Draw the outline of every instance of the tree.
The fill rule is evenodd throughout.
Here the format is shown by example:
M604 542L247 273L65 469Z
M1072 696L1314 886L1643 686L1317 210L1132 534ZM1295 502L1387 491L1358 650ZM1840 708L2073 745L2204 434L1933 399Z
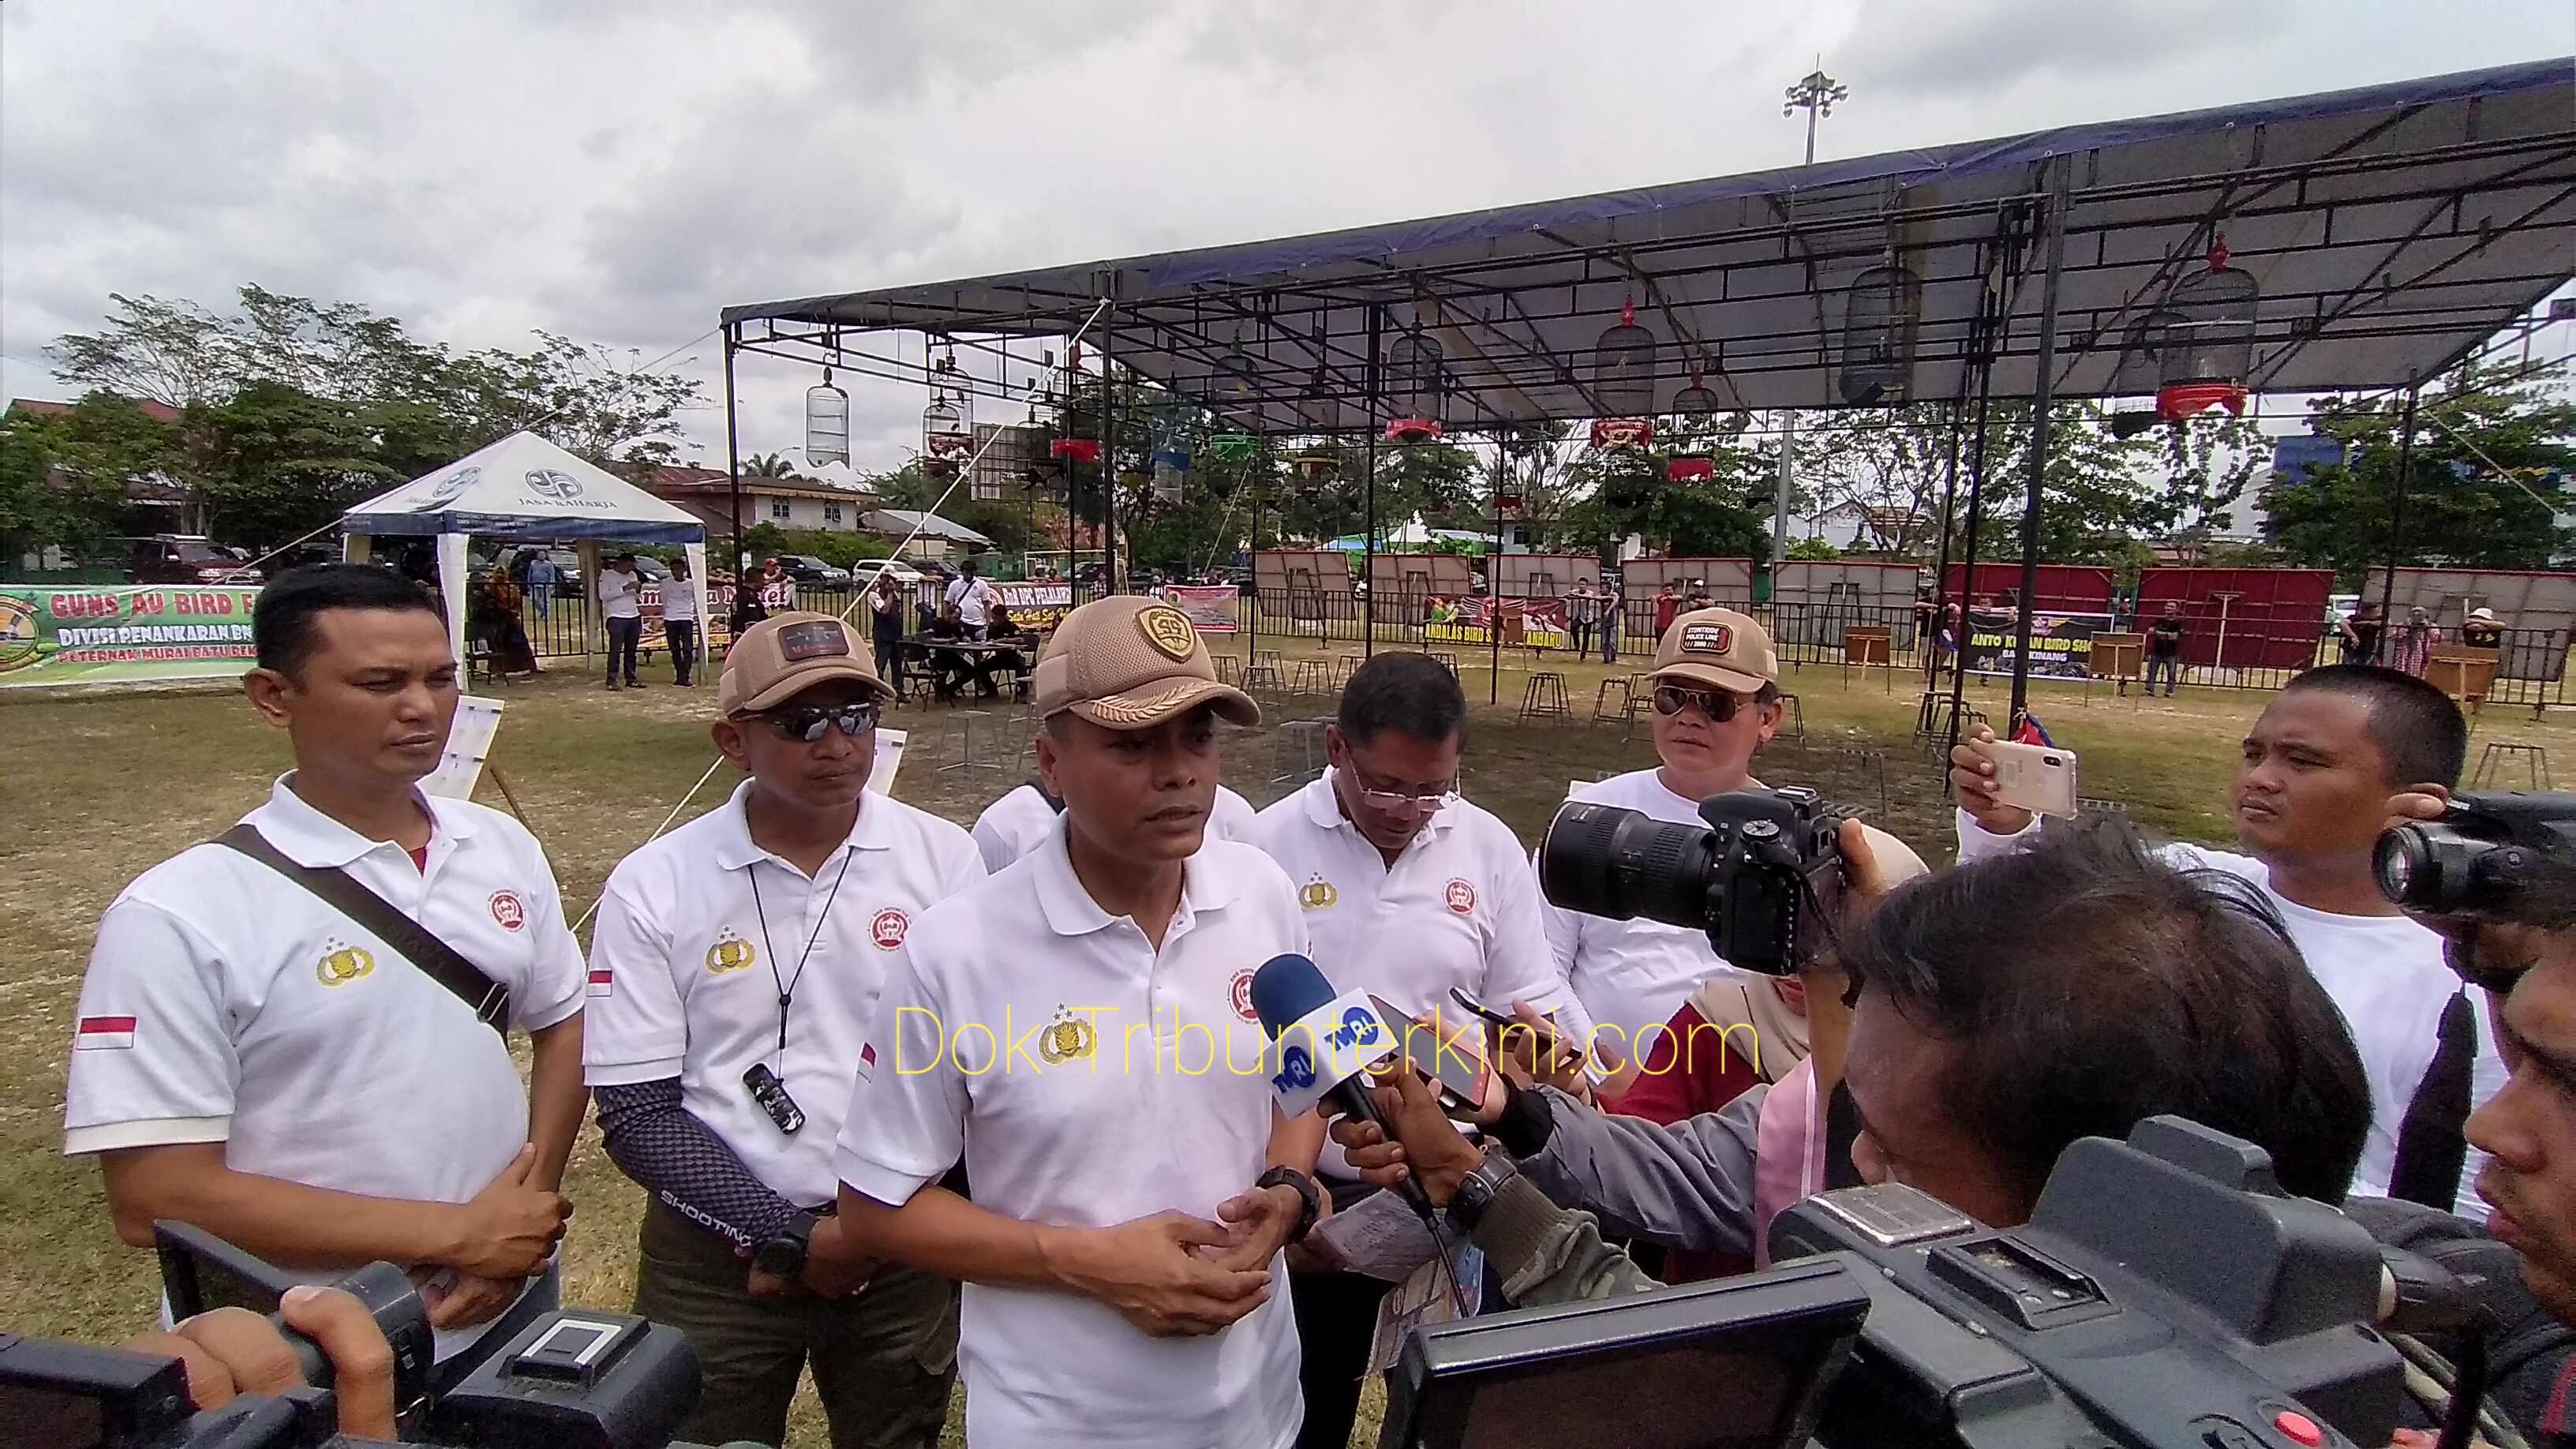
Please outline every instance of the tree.
M1676 422L1659 450L1586 449L1565 468L1570 485L1584 495L1563 509L1560 534L1577 546L1609 558L1631 533L1680 556L1769 558L1768 488L1775 467L1763 449L1744 444L1749 414L1728 414L1693 423ZM1668 482L1669 463L1677 455L1709 458L1715 474L1710 480Z
M464 452L519 430L531 431L592 462L669 463L678 461L679 411L700 401L700 386L694 379L642 369L631 350L623 364L610 352L539 329L540 346L523 353L489 349L449 363L442 372L445 407L471 442Z
M782 454L773 452L764 454L754 454L741 463L741 475L747 477L761 477L782 478L794 476L793 464Z
M2465 367L2420 393L2416 434L2406 475L2402 527L2393 539L2402 399L2333 396L2312 403L2310 427L2345 444L2346 462L2310 468L2301 479L2282 478L2263 496L2267 536L2295 565L2335 568L2344 587L2358 587L2369 569L2395 558L2399 564L2508 569L2545 569L2571 546L2570 533L2555 520L2576 505L2565 476L2576 455L2576 409L2563 394L2563 369L2494 377Z
M128 479L176 475L185 466L176 428L144 413L132 399L93 390L66 413L46 414L22 408L12 411L0 433L0 541L9 557L50 544L78 556L95 554L106 538L129 530Z
M2201 536L2233 527L2232 510L2255 475L2269 463L2270 445L2255 419L2212 410L2163 427L2166 484L2161 505L2173 516L2170 526L2180 533Z
M374 407L313 397L281 382L257 381L244 386L225 403L190 407L180 425L196 469L210 533L262 549L277 547L328 524L351 505L402 480L402 475L376 457L381 421Z

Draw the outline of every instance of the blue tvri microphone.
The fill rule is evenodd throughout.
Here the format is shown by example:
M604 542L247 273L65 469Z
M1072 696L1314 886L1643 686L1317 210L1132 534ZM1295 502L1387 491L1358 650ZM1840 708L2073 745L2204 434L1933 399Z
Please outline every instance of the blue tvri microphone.
M1273 957L1254 972L1249 992L1254 1010L1270 1040L1279 1045L1278 1068L1271 1081L1283 1109L1293 1116L1324 1103L1329 1112L1376 1124L1386 1140L1396 1141L1396 1134L1379 1116L1370 1093L1367 1064L1399 1049L1399 1040L1362 993L1339 994L1310 958L1289 952ZM1394 1188L1421 1217L1430 1221L1437 1213L1417 1179L1409 1175Z

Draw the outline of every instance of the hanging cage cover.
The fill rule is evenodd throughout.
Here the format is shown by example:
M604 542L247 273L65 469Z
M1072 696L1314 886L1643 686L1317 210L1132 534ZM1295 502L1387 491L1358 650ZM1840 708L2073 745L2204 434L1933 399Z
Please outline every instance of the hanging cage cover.
M1674 482L1714 480L1715 475L1714 460L1710 456L1685 454L1671 457L1666 464L1666 480Z
M1439 440L1443 435L1443 426L1437 419L1428 417L1406 417L1393 420L1387 425L1384 436L1390 441L1400 443L1414 443Z
M1315 480L1337 470L1340 465L1340 458L1336 453L1325 449L1312 449L1298 455L1295 460L1295 466L1300 475L1309 480Z
M1652 420L1644 417L1597 418L1591 425L1590 440L1593 447L1601 449L1644 448L1651 445L1654 434Z
M1258 436L1240 433L1222 433L1213 435L1208 440L1208 451L1221 462L1240 462L1255 457L1261 448Z

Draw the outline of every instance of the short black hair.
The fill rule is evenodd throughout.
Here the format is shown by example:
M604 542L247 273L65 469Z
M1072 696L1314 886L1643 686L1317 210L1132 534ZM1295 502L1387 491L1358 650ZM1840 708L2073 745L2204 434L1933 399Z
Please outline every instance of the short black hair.
M362 609L424 612L443 620L441 611L418 585L391 569L369 564L328 563L300 566L282 572L262 589L253 608L252 629L258 667L294 677L317 647L315 617L329 610Z
M1340 697L1335 723L1344 739L1353 745L1368 746L1383 729L1392 727L1416 739L1435 744L1457 735L1463 745L1468 706L1459 682L1446 666L1425 652L1390 652L1373 655L1354 671Z
M1842 964L1862 990L1880 990L1908 1021L1957 1047L1954 1072L1940 1087L1956 1125L1992 1153L2007 1185L2033 1204L2063 1149L2085 1135L2122 1139L2143 1118L2168 1112L2253 1142L2270 1152L2280 1186L2297 1195L2340 1203L2362 1152L2371 1120L2370 1086L2348 1027L2266 903L2244 881L2211 872L2178 872L2150 856L2130 828L2114 820L2051 835L2032 850L1985 860L1911 882L1889 895L1843 943Z
M2309 669L2293 678L2281 693L2321 691L2357 698L2365 704L2368 732L2384 758L2391 789L2427 783L2455 788L2464 769L2468 742L2466 722L2457 705L2438 688L2415 676L2399 670L2369 664L2336 664Z

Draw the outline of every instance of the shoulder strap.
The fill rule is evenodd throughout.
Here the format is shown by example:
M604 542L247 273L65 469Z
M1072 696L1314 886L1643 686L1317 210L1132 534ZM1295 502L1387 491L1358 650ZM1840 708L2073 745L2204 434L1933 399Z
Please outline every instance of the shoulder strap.
M511 1010L508 991L395 905L382 898L341 868L304 866L283 855L251 825L243 821L212 841L260 863L298 884L370 932L463 1002L482 1022L506 1037Z
M2437 1051L2402 1118L2388 1196L2450 1212L2457 1198L2466 1154L2464 1124L2471 1111L2476 1050L2475 1006L2464 991L2451 997L2438 1020Z
M1065 802L1060 798L1050 793L1038 776L1031 775L1026 782L1039 797L1047 803L1053 813L1060 815L1065 811Z

